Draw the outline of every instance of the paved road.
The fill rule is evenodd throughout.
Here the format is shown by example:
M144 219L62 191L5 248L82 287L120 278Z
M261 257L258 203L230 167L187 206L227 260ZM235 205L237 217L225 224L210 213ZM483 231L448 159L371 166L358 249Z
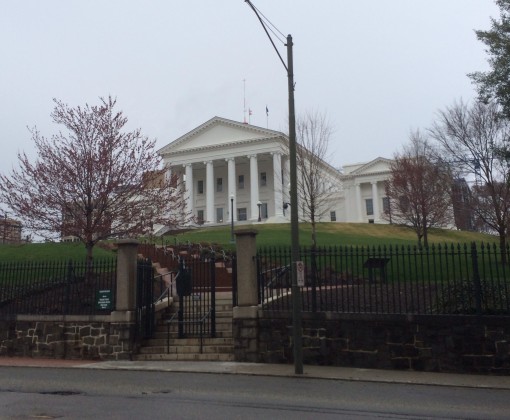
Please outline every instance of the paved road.
M505 389L488 389L417 385L286 377L277 377L171 372L15 367L0 367L0 419L7 419L138 419L142 418L159 419L338 419L424 418L445 419L509 419L510 405L510 391Z

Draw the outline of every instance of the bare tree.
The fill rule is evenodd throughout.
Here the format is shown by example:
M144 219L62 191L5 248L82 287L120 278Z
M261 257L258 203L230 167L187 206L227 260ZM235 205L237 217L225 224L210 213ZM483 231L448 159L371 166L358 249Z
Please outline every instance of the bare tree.
M386 211L386 217L391 217L392 221L409 226L414 230L417 236L419 245L428 246L428 232L431 227L440 227L444 226L452 221L451 191L452 183L448 172L444 166L434 161L434 152L432 147L419 131L410 134L410 144L404 148L403 152L396 155L390 169L391 173L390 178L386 183L386 194L389 199L389 207Z
M333 195L338 191L340 183L338 179L338 172L327 163L329 156L329 144L332 133L332 129L325 115L315 112L308 112L298 119L296 126L298 179L298 191L300 203L301 219L311 223L312 231L312 246L316 247L316 225L330 209L334 199Z
M99 105L72 108L60 101L54 99L55 107L51 115L54 122L63 126L67 132L60 132L49 139L43 137L36 128L31 131L38 157L33 164L25 153L18 154L19 169L13 169L10 175L0 175L0 200L8 205L12 212L22 220L25 227L46 238L67 235L72 235L82 241L86 247L88 264L92 262L93 248L99 241L107 238L132 236L149 233L154 223L175 226L185 221L184 202L176 193L175 179L165 178L160 159L154 149L155 142L142 135L140 129L129 132L122 132L127 120L122 113L114 110L116 99L101 99Z
M456 165L459 171L476 178L477 182L472 191L472 209L477 219L485 224L492 230L498 232L503 261L506 262L504 252L510 219L510 169L508 157L508 144L510 131L509 121L501 117L502 113L499 105L493 101L487 103L477 102L470 107L461 101L443 111L439 112L439 118L430 130L431 136L441 144L445 158Z

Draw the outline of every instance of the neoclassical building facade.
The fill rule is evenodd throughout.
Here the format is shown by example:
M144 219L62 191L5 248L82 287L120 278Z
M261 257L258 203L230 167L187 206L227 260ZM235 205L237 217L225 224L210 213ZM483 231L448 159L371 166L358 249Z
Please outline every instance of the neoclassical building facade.
M232 220L236 222L284 222L289 220L289 157L287 136L280 132L218 117L215 117L161 148L158 152L162 157L168 172L180 180L179 184L186 201L187 210L201 223L208 225L225 224ZM324 162L323 169L324 182L335 186L322 211L322 221L385 223L382 213L384 208L384 182L389 174L390 160L379 158L369 163L344 166L343 173Z

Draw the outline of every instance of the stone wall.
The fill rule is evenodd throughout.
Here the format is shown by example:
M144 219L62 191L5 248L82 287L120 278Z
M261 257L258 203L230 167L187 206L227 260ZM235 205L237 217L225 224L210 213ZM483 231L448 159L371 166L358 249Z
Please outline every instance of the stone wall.
M110 316L19 316L12 320L0 320L0 356L15 356L49 358L100 360L125 360L130 359L135 348L133 323L118 323L110 322Z
M357 315L325 313L303 313L303 363L368 368L445 372L469 372L473 373L510 374L510 323L508 317L444 316ZM290 313L266 312L259 310L257 344L249 343L241 337L236 340L236 360L272 363L292 363L292 334ZM234 331L250 330L253 337L254 319L235 319ZM259 359L254 360L253 350L256 346ZM249 348L242 349L249 344Z

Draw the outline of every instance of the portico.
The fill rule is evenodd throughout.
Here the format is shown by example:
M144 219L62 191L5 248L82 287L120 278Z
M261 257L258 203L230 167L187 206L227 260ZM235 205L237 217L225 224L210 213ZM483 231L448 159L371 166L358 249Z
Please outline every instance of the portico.
M286 136L278 132L235 122L221 118L215 117L201 126L164 147L159 151L169 171L178 174L183 185L187 211L195 217L198 223L211 224L227 223L232 219L237 222L247 221L256 222L259 216L259 203L262 220L277 216L283 218L283 182L289 175L284 175L282 162L288 160ZM231 215L231 197L235 214Z

